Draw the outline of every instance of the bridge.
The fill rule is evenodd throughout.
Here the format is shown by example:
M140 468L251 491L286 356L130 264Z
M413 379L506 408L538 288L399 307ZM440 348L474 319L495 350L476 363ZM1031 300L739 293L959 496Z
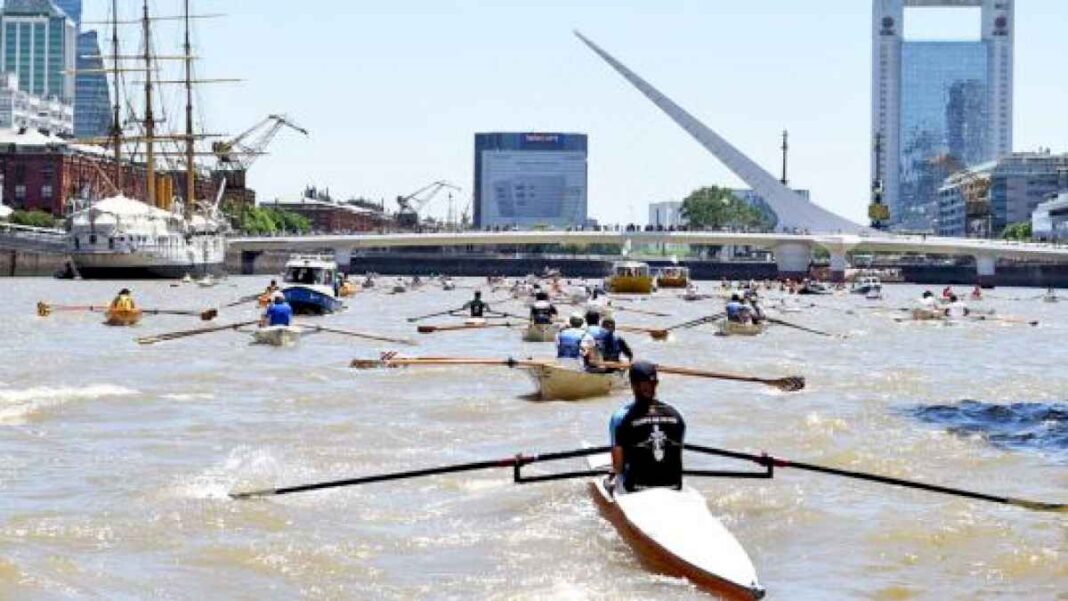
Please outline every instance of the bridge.
M728 246L750 246L773 252L780 277L802 277L807 274L814 250L823 249L829 253L832 278L843 278L848 267L848 255L852 252L965 256L975 259L978 281L994 276L998 258L1040 262L1068 262L1068 246L981 239L892 235L873 233L849 234L813 234L677 231L525 231L503 232L470 231L454 233L405 233L262 237L237 237L230 240L230 250L245 252L250 259L265 251L332 251L340 265L349 265L354 249L421 247L525 246L561 244L582 245L621 245L626 248L657 244Z

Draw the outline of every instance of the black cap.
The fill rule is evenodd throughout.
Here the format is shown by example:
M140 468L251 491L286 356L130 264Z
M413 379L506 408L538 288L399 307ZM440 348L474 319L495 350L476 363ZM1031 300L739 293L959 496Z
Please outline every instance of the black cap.
M657 370L656 365L648 361L641 360L631 364L629 371L629 378L631 383L649 381L658 382Z
M129 289L125 288L124 288L120 290L119 294L122 295L128 295L131 293Z

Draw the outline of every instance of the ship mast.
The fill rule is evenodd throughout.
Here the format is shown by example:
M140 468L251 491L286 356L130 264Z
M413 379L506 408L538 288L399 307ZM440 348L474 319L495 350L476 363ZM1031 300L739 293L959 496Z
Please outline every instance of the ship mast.
M120 99L118 25L117 0L112 0L112 65L113 69L112 78L114 99L113 112L113 121L111 131L116 173L116 180L117 194L124 195L124 187L122 161L122 132Z
M155 125L152 102L152 76L150 24L148 2L144 0L143 5L143 23L145 76L145 109L144 122L146 142L146 201L149 205L160 206L156 198L155 154L154 150Z
M196 200L196 175L193 123L192 63L192 51L190 39L190 0L184 0L184 20L185 24L184 41L186 104L185 110L186 114L186 170L185 211L187 220L192 218Z

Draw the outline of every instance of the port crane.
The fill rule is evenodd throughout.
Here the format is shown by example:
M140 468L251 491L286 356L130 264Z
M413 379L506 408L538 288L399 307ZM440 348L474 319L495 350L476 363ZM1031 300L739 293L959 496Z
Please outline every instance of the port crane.
M259 156L263 155L266 148L280 130L284 127L295 130L307 136L309 132L285 115L279 114L272 114L230 140L216 142L212 144L212 150L217 160L216 170L247 171Z
M419 223L419 212L439 193L444 189L460 192L461 188L450 183L440 180L431 183L405 196L398 196L396 200L398 207L397 220L399 226L406 227L416 227Z

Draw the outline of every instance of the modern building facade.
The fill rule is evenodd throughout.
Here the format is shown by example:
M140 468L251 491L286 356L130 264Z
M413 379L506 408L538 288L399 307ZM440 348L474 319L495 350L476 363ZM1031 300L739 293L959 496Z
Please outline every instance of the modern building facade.
M1035 153L1018 153L956 173L946 179L938 191L939 205L938 234L947 236L998 237L1007 225L1030 221L1036 208L1051 197L1068 190L1068 154L1055 155L1047 152Z
M947 173L991 161L1012 152L1014 16L1014 0L873 0L872 133L872 175L881 174L881 188L890 212L889 227L901 230L938 231L939 189ZM905 39L906 10L928 7L980 8L981 29L975 41L916 41Z
M56 98L68 104L73 103L77 37L75 22L49 0L6 0L0 16L0 65L5 72L18 74L19 89L43 98Z
M474 222L475 228L498 227L513 227L524 229L543 227L565 228L585 225L587 221L587 138L586 134L532 133L480 133L475 135Z
M0 73L0 129L22 130L26 129L37 130L63 136L72 136L74 129L74 112L72 106L54 98L46 99L20 90L18 86L18 76L13 73Z
M1038 205L1032 216L1032 235L1034 239L1044 241L1063 241L1068 240L1068 190L1051 199Z
M99 72L104 66L96 31L88 31L79 34L77 47L78 51L77 68L78 72L75 79L74 124L74 135L79 138L104 138L110 133L112 118L111 100L107 77L103 72Z
M687 221L682 214L682 201L664 201L666 202L650 203L648 209L649 213L648 220L648 224L654 227L670 228L685 225Z
M80 27L82 15L82 0L52 0L52 3L62 10L75 24L76 30L80 32Z

